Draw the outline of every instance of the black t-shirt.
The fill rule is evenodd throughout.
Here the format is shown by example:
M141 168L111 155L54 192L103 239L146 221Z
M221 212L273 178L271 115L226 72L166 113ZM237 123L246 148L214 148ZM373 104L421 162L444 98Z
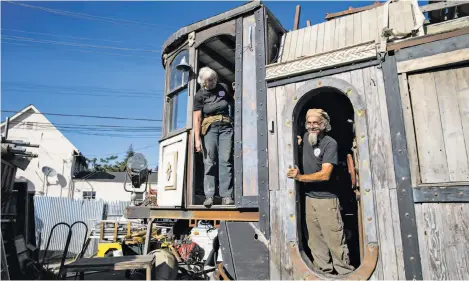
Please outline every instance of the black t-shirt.
M211 116L220 114L227 116L231 116L230 109L234 100L231 93L226 85L222 83L218 83L214 89L209 90L202 88L198 91L195 96L193 108L194 111L202 110L203 117Z
M321 171L323 163L330 163L336 166L338 162L338 150L337 142L331 137L326 135L320 139L318 139L318 143L313 147L308 141L308 133L307 131L303 137L302 145L303 147L303 174L311 174ZM322 182L304 183L304 190L306 195L315 198L337 198L337 183L334 182L334 177L332 174L328 182Z

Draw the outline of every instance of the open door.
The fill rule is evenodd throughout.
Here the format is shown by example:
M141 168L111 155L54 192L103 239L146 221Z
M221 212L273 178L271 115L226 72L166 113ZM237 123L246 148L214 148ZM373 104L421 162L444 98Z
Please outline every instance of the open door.
M183 205L183 194L185 178L186 157L187 145L187 132L184 132L169 139L165 140L160 143L159 158L158 185L157 201L159 206L166 207L178 207Z

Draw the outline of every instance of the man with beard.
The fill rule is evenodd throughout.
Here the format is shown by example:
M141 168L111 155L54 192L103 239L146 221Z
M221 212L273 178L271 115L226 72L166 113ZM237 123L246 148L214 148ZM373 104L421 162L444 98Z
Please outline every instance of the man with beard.
M332 174L334 167L338 162L338 150L336 141L324 133L331 130L330 119L327 113L321 109L309 109L306 115L306 132L303 138L302 158L304 174L300 174L297 168L288 170L287 176L304 184L302 192L305 192L305 200L306 220L308 235L308 244L312 253L314 266L326 273L333 273L334 268L339 275L348 274L354 270L349 261L349 251L345 239L337 190L339 187L333 180ZM300 143L302 138L298 137Z

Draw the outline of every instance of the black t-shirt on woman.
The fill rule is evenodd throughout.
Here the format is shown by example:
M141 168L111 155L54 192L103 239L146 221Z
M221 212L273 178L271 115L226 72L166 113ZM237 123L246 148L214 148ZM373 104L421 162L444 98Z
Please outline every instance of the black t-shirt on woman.
M202 88L196 93L194 101L193 110L196 111L201 110L204 117L216 115L220 114L226 116L231 116L230 111L230 106L231 108L234 100L231 93L226 85L222 83L218 83L214 89L209 90Z

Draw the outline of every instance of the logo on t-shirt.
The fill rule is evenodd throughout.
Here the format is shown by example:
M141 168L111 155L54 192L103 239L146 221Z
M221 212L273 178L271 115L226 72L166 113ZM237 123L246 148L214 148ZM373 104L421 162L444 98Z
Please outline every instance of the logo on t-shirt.
M315 148L313 152L316 157L318 157L319 156L321 152L320 148Z
M225 96L225 92L223 91L221 91L218 93L220 97L221 97Z

